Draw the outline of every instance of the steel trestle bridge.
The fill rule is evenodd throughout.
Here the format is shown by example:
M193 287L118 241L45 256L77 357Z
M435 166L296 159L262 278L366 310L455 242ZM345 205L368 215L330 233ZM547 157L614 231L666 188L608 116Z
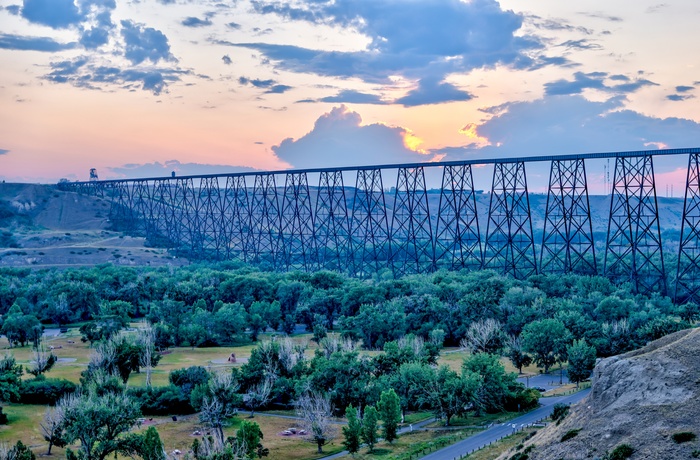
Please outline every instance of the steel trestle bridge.
M59 188L111 200L110 219L118 230L144 235L148 240L199 258L233 259L281 270L336 270L364 277L381 268L390 268L396 276L445 269L491 269L520 278L539 273L603 274L618 282L629 282L637 292L675 294L677 300L700 300L700 148L657 150L366 166L79 182L60 182ZM655 156L688 155L688 166L680 241L673 284L664 264L653 160ZM585 160L615 159L607 233L602 256L595 251ZM548 193L541 241L535 241L525 165L536 162L550 162ZM493 164L492 182L487 216L478 215L472 168ZM439 190L428 190L425 171L429 168L441 168L442 180ZM382 176L395 169L396 182L388 192ZM439 193L438 205L429 206L429 193ZM309 176L319 181L310 185Z

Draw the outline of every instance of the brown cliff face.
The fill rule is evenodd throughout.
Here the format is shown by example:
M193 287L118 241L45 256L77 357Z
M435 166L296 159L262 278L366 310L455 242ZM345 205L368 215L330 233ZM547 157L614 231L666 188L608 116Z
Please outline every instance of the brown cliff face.
M690 329L667 336L633 352L603 360L594 369L592 390L588 397L572 408L570 414L557 426L553 424L542 430L525 445L536 445L529 453L529 460L588 459L599 459L621 444L628 444L635 450L630 459L668 460L700 458L700 329ZM671 436L681 432L693 432L697 436L695 440L678 444ZM578 435L562 443L562 436L571 430L579 430ZM499 458L508 460L516 451L511 451Z

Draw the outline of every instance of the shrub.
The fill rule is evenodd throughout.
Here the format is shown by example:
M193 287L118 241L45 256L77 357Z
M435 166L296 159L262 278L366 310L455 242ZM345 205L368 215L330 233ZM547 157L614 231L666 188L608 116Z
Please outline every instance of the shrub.
M20 397L19 402L25 404L50 405L55 405L57 401L66 395L75 392L77 388L76 384L70 381L63 379L58 379L39 377L32 380L24 381L20 387Z
M622 444L617 446L614 450L604 457L604 460L624 460L629 458L633 454L634 450L629 444Z
M696 439L697 437L696 433L690 432L681 432L677 433L674 433L672 436L673 441L679 444L692 441Z
M552 420L557 422L558 425L568 414L570 409L569 405L558 403L553 406L553 410L551 416Z
M4 413L2 407L0 407L0 425L4 425L8 424L8 419L7 414Z
M145 415L171 415L176 414L181 415L194 413L195 411L192 407L189 400L178 387L171 385L166 386L145 388L139 387L128 390L129 395L134 398L141 408L141 412Z
M577 436L581 429L571 429L564 434L561 439L561 442L564 442Z

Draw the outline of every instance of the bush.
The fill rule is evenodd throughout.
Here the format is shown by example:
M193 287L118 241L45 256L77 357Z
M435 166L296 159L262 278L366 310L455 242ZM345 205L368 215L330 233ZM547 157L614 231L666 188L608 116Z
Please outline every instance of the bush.
M672 435L672 440L678 444L679 444L692 441L696 439L697 437L696 433L690 432L680 432Z
M173 385L167 385L169 386L142 388L144 387L133 388L128 390L129 395L135 399L140 406L143 415L171 415L175 414L180 415L190 414L195 412L188 399L179 388Z
M634 450L629 444L622 444L617 446L613 451L604 457L604 460L624 460L629 458L633 454Z
M558 425L568 414L570 409L569 405L558 403L553 406L553 410L551 416L552 420L557 422Z
M8 419L7 414L4 413L2 407L0 407L0 425L4 425L8 424Z
M564 442L577 436L581 429L573 429L568 431L562 436L561 441L562 442Z
M42 376L28 381L24 381L20 387L20 397L19 402L25 404L50 405L55 405L57 401L66 395L75 392L77 388L76 384L70 381L63 379L49 379Z
M506 397L504 404L504 409L513 412L518 410L525 411L538 407L540 394L537 390L530 388L523 388L514 394L514 395Z

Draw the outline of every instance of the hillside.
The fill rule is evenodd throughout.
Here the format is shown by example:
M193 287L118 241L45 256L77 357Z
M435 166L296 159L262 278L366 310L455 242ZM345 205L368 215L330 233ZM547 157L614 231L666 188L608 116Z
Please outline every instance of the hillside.
M542 430L525 444L535 446L529 454L529 460L562 459L568 460L601 458L620 444L628 444L635 450L630 459L666 460L700 458L700 361L700 329L690 329L673 334L653 342L641 349L622 355L602 360L594 369L592 390L589 396L571 409L570 414L557 426L553 424ZM682 432L692 432L698 437L693 441L676 443L671 436ZM571 430L580 430L576 436L562 443L562 436ZM516 454L514 450L499 458L505 460Z
M110 231L108 217L110 203L106 200L58 191L55 187L47 185L1 183L0 188L0 266L77 266L110 263L122 265L148 265L181 264L186 261L172 258L165 250L145 247L143 238L136 238Z

